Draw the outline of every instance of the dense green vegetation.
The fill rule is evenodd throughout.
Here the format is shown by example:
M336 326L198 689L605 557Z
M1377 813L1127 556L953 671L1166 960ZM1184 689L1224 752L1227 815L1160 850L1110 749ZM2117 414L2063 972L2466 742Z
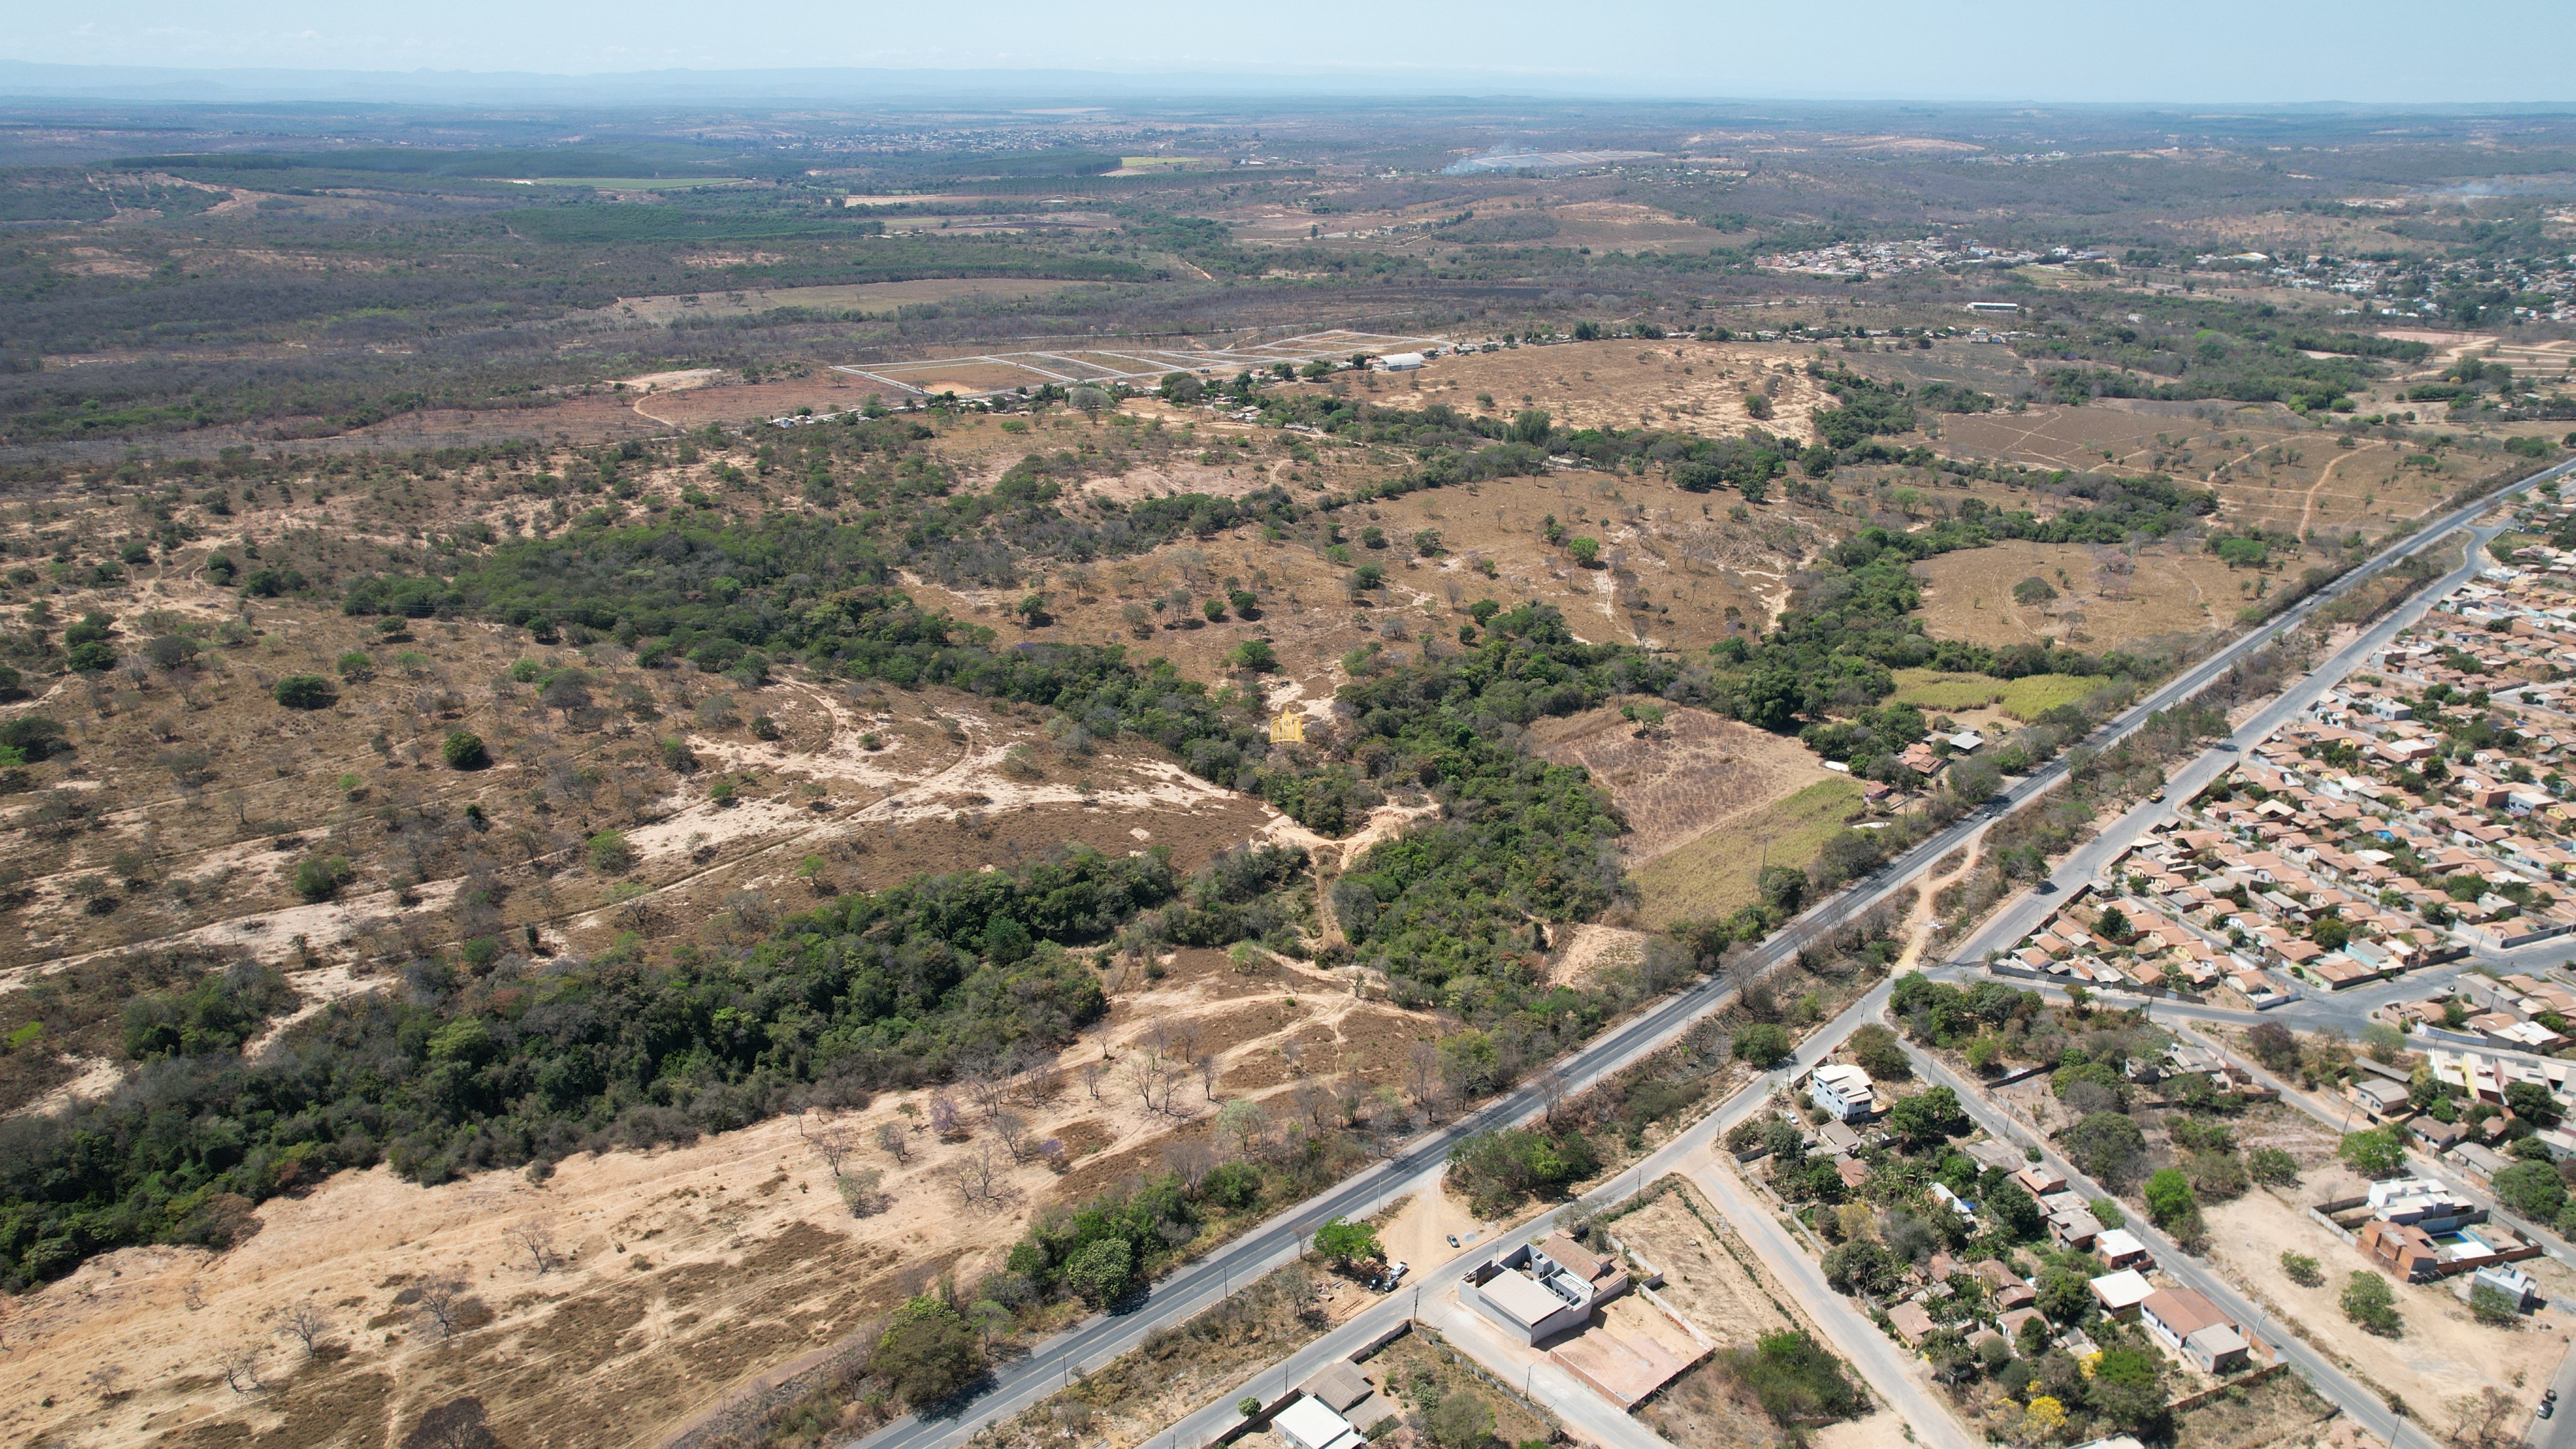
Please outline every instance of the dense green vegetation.
M2420 360L2429 351L2425 343L2326 329L2278 315L2277 308L2163 300L2145 305L2149 313L2138 321L2103 319L2079 330L2058 325L2015 341L2016 351L2036 362L2043 390L2052 401L2080 403L2099 397L2289 403L2302 409L2350 411L2349 393L2362 389L2380 372L2372 359ZM2104 364L2095 367L2045 366L2075 360Z
M840 897L742 952L713 957L686 946L658 965L627 949L592 963L477 975L435 959L413 964L406 992L345 999L256 1066L229 1052L281 999L268 976L236 973L136 1004L127 1017L128 1044L145 1063L126 1092L62 1115L15 1119L0 1127L0 1262L16 1284L62 1272L92 1252L145 1241L210 1241L222 1234L227 1202L256 1202L322 1173L384 1161L418 1181L618 1145L643 1146L737 1126L776 1110L800 1090L845 1096L942 1077L960 1057L990 1061L1061 1044L1105 1008L1095 971L1064 947L1105 940L1142 910L1223 894L1213 875L1184 886L1157 855L1115 859L1079 850L1009 871L921 879L889 891Z

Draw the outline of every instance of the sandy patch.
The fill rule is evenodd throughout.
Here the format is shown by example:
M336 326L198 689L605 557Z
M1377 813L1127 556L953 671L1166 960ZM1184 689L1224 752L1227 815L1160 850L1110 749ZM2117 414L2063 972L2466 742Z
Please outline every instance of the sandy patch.
M65 1064L78 1072L73 1079L5 1114L12 1117L42 1115L70 1105L75 1100L96 1100L114 1090L126 1077L126 1063L107 1057L74 1057L65 1058Z
M1908 1449L1917 1443L1904 1419L1894 1411L1882 1409L1858 1420L1826 1426L1811 1433L1811 1442L1821 1449Z
M1570 936L1549 963L1547 978L1550 984L1581 984L1608 968L1639 962L1650 936L1644 932L1596 924L1573 926Z
M628 387L645 391L673 391L711 385L723 378L725 370L718 368L698 368L651 373L620 380Z
M1436 1186L1407 1198L1380 1226L1380 1240L1390 1262L1407 1262L1417 1271L1449 1259L1461 1248L1483 1241L1489 1227L1442 1187ZM1447 1240L1453 1235L1458 1240L1455 1247Z

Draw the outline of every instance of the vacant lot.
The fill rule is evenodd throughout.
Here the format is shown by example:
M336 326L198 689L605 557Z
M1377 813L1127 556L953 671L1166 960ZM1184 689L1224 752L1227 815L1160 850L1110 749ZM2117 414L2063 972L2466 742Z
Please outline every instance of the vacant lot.
M2404 1399L2415 1413L2437 1419L2452 1399L2491 1387L2508 1392L2527 1408L2534 1405L2566 1350L2565 1337L2549 1311L2507 1329L2478 1324L2457 1292L2459 1282L2423 1285L2393 1282L2404 1331L2393 1339L2358 1331L2341 1313L2338 1297L2351 1273L2375 1271L2358 1252L2306 1215L2309 1202L2360 1194L2363 1184L2346 1173L2322 1167L2306 1174L2300 1186L2280 1192L2262 1189L2207 1211L2211 1262L2282 1318L2295 1322L2308 1342L2329 1346L2356 1378ZM2279 1262L2285 1250L2317 1258L2324 1284L2310 1289L2291 1281ZM2576 1286L2576 1274L2544 1257L2521 1265L2539 1274L2546 1291L2563 1296Z
M1808 414L1816 407L1834 405L1829 395L1799 369L1810 354L1788 344L1668 340L1557 344L1434 360L1419 374L1423 387L1455 390L1451 401L1465 408L1489 394L1502 414L1532 407L1548 410L1557 420L1579 426L1676 427L1721 437L1755 425L1803 442L1809 437ZM1775 414L1767 421L1755 420L1743 401L1754 392L1771 396Z
M1731 821L1832 776L1798 742L1697 709L1670 708L1664 726L1646 733L1611 706L1577 715L1543 720L1532 726L1531 737L1537 752L1554 763L1581 765L1608 791L1632 830L1622 840L1623 853L1632 867L1659 857Z
M1833 775L1775 803L1739 817L1662 856L1635 873L1641 899L1641 915L1645 923L1657 928L1677 921L1721 917L1757 900L1756 879L1765 864L1803 868L1862 805L1861 787L1846 776Z
M1649 1204L1615 1220L1610 1229L1624 1244L1665 1273L1662 1297L1726 1349L1750 1347L1761 1336L1803 1326L1741 1239L1711 1227L1722 1219L1688 1183L1675 1181ZM1675 1445L1767 1446L1779 1442L1780 1432L1715 1358L1682 1374L1636 1411L1637 1416ZM1875 1443L1869 1436L1849 1437L1861 1425L1841 1426L1848 1445Z
M2233 628L2235 612L2251 600L2251 589L2270 577L2254 570L2231 570L2211 554L2161 544L2136 551L2007 539L1984 548L1939 555L1914 566L1924 582L1923 609L1927 633L1997 647L2049 639L2094 650L2134 648L2158 639ZM2016 597L2015 586L2035 577L2053 594L2025 603Z

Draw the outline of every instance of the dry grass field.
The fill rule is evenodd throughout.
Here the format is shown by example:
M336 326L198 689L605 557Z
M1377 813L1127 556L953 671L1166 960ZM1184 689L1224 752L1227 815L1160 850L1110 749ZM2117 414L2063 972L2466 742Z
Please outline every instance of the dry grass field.
M1802 868L1813 860L1824 843L1858 813L1862 802L1861 787L1847 776L1832 775L1787 797L1729 820L1635 871L1642 923L1657 929L1678 921L1720 918L1757 900L1756 881L1766 864Z
M1724 1220L1688 1182L1677 1180L1647 1205L1616 1219L1611 1230L1625 1245L1665 1272L1662 1298L1726 1349L1748 1348L1764 1334L1808 1327L1738 1234L1715 1226ZM1784 1442L1781 1432L1714 1359L1685 1372L1635 1411L1640 1419L1675 1445L1769 1446ZM1884 1409L1854 1421L1828 1426L1812 1434L1812 1442L1830 1449L1893 1449L1912 1440L1900 1416Z
M1997 647L2047 639L2090 649L2132 649L2161 638L2218 631L2230 627L2261 574L2229 568L2211 554L2158 544L2135 551L2008 539L1987 548L1941 555L1915 566L1925 584L1922 609L1929 633ZM2016 601L2014 585L2035 576L2055 590L2058 597L2032 605Z
M1649 735L1608 706L1579 715L1541 720L1531 730L1534 749L1550 762L1584 766L1609 793L1631 830L1621 841L1623 854L1631 869L1665 855L1732 821L1817 783L1836 778L1795 741L1696 709L1668 710L1666 724Z
M1046 296L1073 284L996 278L970 279L951 278L843 285L730 289L625 298L590 315L609 323L660 326L687 319L741 317L787 307L834 312L857 312L872 316L892 315L898 308L972 298L1026 299Z
M1809 436L1808 414L1833 400L1799 369L1814 353L1785 343L1664 341L1555 344L1436 359L1410 378L1422 393L1436 393L1465 411L1489 394L1502 416L1530 406L1547 410L1559 421L1575 426L1668 427L1726 436L1756 425L1803 442ZM1773 398L1774 417L1759 422L1745 409L1744 398L1755 391Z

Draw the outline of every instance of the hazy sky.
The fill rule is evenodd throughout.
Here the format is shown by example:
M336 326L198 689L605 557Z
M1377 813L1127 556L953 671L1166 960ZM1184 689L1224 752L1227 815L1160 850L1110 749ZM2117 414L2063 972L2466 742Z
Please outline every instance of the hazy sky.
M811 0L732 5L666 1L453 0L395 5L324 0L0 0L0 59L98 65L586 73L674 68L722 70L825 66L1351 75L1404 83L1668 96L2059 100L2482 102L2575 100L2576 4L2568 0L2365 0L2287 5L2205 0L2047 5L1858 0L1819 4L1668 0L1546 5L1529 0L1306 0L1302 3L1168 3L1164 0L974 0L958 5Z

